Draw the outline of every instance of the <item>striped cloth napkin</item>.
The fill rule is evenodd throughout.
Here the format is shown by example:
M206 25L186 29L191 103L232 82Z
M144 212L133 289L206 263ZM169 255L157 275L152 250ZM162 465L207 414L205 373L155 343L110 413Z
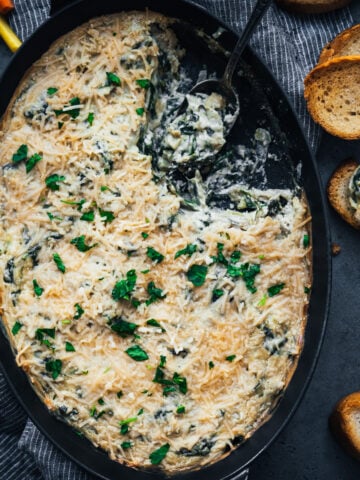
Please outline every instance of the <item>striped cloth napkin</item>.
M278 81L287 93L298 115L310 144L315 151L320 139L320 130L312 121L307 113L303 97L303 78L316 63L321 48L339 32L352 25L353 21L349 10L345 9L320 16L294 16L284 13L274 5L267 13L251 42L252 46L269 67ZM15 480L94 480L94 478L72 462L56 448L40 433L14 398L2 374L0 372L0 479ZM49 16L50 0L15 0L16 11L10 17L11 25L23 41ZM255 0L193 0L224 21L237 31L241 31L255 3ZM248 476L244 473L244 480Z

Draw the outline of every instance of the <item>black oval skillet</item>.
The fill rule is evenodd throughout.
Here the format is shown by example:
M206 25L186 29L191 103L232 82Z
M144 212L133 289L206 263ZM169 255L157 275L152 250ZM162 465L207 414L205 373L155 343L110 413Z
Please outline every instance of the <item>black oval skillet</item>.
M312 216L313 283L305 337L305 345L293 377L272 416L254 435L223 460L196 471L173 475L174 480L235 480L240 478L240 472L272 443L293 414L301 399L313 373L324 335L327 316L331 282L330 243L326 211L318 174L315 162L296 117L284 93L258 57L248 48L244 56L243 68L247 73L240 78L239 87L242 109L238 126L233 135L240 143L249 144L256 128L260 126L270 130L273 140L271 148L281 161L274 162L269 158L266 169L268 179L265 186L278 188L293 186L294 167L300 160L303 166L301 175L297 180L303 187L307 196ZM147 8L185 21L195 27L200 27L210 35L222 27L226 30L219 38L220 45L231 51L237 38L231 30L205 10L186 0L122 0L80 0L73 2L58 0L53 3L52 17L40 27L13 57L0 82L0 116L4 113L17 85L26 71L48 48L55 39L93 17L123 10L143 10ZM160 471L139 471L121 465L109 459L106 453L94 447L84 438L79 437L70 427L50 414L34 392L22 370L17 367L12 350L4 334L0 332L0 360L3 371L18 400L41 431L69 457L93 474L107 480L138 480L163 479L167 476ZM195 79L201 63L207 63L220 71L224 65L224 58L207 49L206 44L185 26L179 25L177 33L189 53L187 61ZM248 179L254 186L264 186L264 182L251 172ZM59 10L55 7L65 7Z

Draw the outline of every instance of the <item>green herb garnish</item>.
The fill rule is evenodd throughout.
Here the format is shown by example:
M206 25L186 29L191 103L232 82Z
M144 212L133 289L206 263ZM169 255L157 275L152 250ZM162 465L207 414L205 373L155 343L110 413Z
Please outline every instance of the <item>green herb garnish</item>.
M216 301L217 300L225 294L224 290L220 289L214 289L212 292L212 302Z
M59 254L58 253L54 253L53 255L53 259L59 270L63 273L65 273L66 269L66 268Z
M107 79L108 85L112 85L119 86L121 85L121 81L119 77L115 74L112 72L106 72Z
M130 441L126 441L121 443L121 447L125 450L131 448L132 446L132 442Z
M206 276L208 271L208 267L204 265L199 265L195 264L190 267L187 273L187 276L188 280L192 282L194 286L198 287L203 285L205 282Z
M233 361L236 357L236 355L230 355L225 358L228 362L233 362Z
M80 218L80 220L91 222L95 220L94 219L95 215L93 210L91 210L87 212L84 212Z
M259 307L263 307L266 303L267 298L268 298L266 294L264 294L260 301L259 300L258 305Z
M16 153L12 155L12 162L14 163L18 163L27 159L28 151L28 146L24 144L22 144L18 149Z
M42 157L40 154L36 153L33 155L27 160L26 165L26 173L29 173L35 166L41 159L42 161Z
M269 287L267 291L268 291L269 298L270 297L272 297L280 293L283 288L285 287L285 283L280 283L282 284L279 284Z
M134 345L130 347L125 351L133 360L138 361L144 361L148 359L149 358L146 352L138 345Z
M112 298L115 300L125 299L126 300L130 300L130 296L134 289L136 283L137 277L135 270L129 270L126 274L126 279L118 281L115 285L112 291Z
M87 245L85 241L85 235L81 235L81 236L73 238L70 242L72 244L81 252L86 252L95 247L98 245L97 243L92 245Z
M43 288L39 286L39 285L35 278L33 281L33 286L35 295L39 297L41 296L44 290Z
M161 463L162 461L166 456L170 448L170 446L168 443L161 446L161 447L154 451L149 455L149 459L150 459L152 465L157 465Z
M79 211L83 210L82 209L83 204L87 201L84 199L83 199L79 201L61 200L62 203L69 205L75 206L79 207L76 209Z
M54 216L51 212L47 212L47 214L50 220L54 220L54 219L58 220L62 220L62 218L58 216Z
M141 88L148 89L150 87L151 83L152 82L148 79L137 79L136 82Z
M220 263L224 265L228 265L228 262L223 253L224 248L224 244L221 243L217 243L217 254L216 256L212 256L213 261L217 263Z
M159 328L164 332L166 331L160 324L157 320L153 319L150 319L146 321L146 324L151 326Z
M74 352L76 351L75 348L70 342L66 341L65 344L65 350L68 352Z
M304 292L305 294L309 294L311 291L312 290L308 287L304 287Z
M118 398L121 398L123 396L123 392L122 391L118 391L116 394Z
M17 320L13 326L11 331L14 336L18 333L23 326L24 325L19 322Z
M88 114L87 121L88 122L90 126L92 126L94 119L94 114L95 113L91 112Z
M209 361L208 365L209 367L209 369L213 369L214 367L215 366L213 361Z
M184 414L186 410L185 407L186 406L180 405L179 405L176 410L176 413L179 414Z
M139 116L143 116L143 115L145 111L145 109L141 107L142 108L138 108L137 107L136 112Z
M123 320L121 317L116 317L112 320L111 321L110 328L120 336L125 339L128 336L133 335L138 326L134 323Z
M73 317L76 320L80 319L83 314L84 314L84 311L78 302L74 306L76 310L76 311Z
M165 257L160 253L153 248L151 247L147 247L147 251L146 253L149 258L153 261L156 261L157 263L161 263Z
M149 234L145 232L142 232L141 234L143 238L143 239L147 239L149 236Z
M62 368L62 361L58 359L54 359L56 360L47 360L46 363L46 371L50 373L51 373L52 377L54 380L60 375Z
M165 293L164 295L162 289L156 287L154 282L152 281L150 282L149 282L147 287L147 291L150 297L146 302L145 302L147 306L156 301L159 299L163 299L167 296L166 295Z
M188 244L185 248L178 251L176 253L174 258L176 259L181 256L184 255L188 255L189 257L194 254L197 250L197 245L195 244Z
M114 213L110 211L106 211L99 208L99 211L100 215L105 223L111 223L115 218Z
M53 174L49 176L45 179L46 186L51 190L53 191L57 191L61 188L60 187L58 184L59 182L63 182L65 181L65 177L61 175L55 174Z
M47 90L47 94L50 96L54 95L58 90L58 88L54 87L49 87Z
M230 277L235 278L242 277L245 282L247 288L251 293L255 293L257 290L254 284L256 275L260 272L260 264L252 264L246 263L237 267L233 265L228 265L227 269L227 273Z
M175 372L173 376L173 381L178 387L181 393L186 394L187 392L187 382L186 378L181 376L177 373Z
M308 234L305 234L303 238L303 247L305 248L309 247L310 242L310 238Z

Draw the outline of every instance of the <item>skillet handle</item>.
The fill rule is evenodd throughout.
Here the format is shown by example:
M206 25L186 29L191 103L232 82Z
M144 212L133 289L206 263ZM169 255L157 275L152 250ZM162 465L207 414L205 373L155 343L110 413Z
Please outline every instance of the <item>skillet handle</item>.
M60 10L74 1L75 0L51 0L50 15L52 15L56 13Z

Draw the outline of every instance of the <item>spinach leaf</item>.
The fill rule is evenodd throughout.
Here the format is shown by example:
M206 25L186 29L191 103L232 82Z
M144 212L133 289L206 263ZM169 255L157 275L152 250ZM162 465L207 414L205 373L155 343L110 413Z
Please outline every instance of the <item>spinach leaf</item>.
M146 352L138 345L134 345L130 347L125 351L132 359L133 359L136 361L144 361L148 359L149 358Z

